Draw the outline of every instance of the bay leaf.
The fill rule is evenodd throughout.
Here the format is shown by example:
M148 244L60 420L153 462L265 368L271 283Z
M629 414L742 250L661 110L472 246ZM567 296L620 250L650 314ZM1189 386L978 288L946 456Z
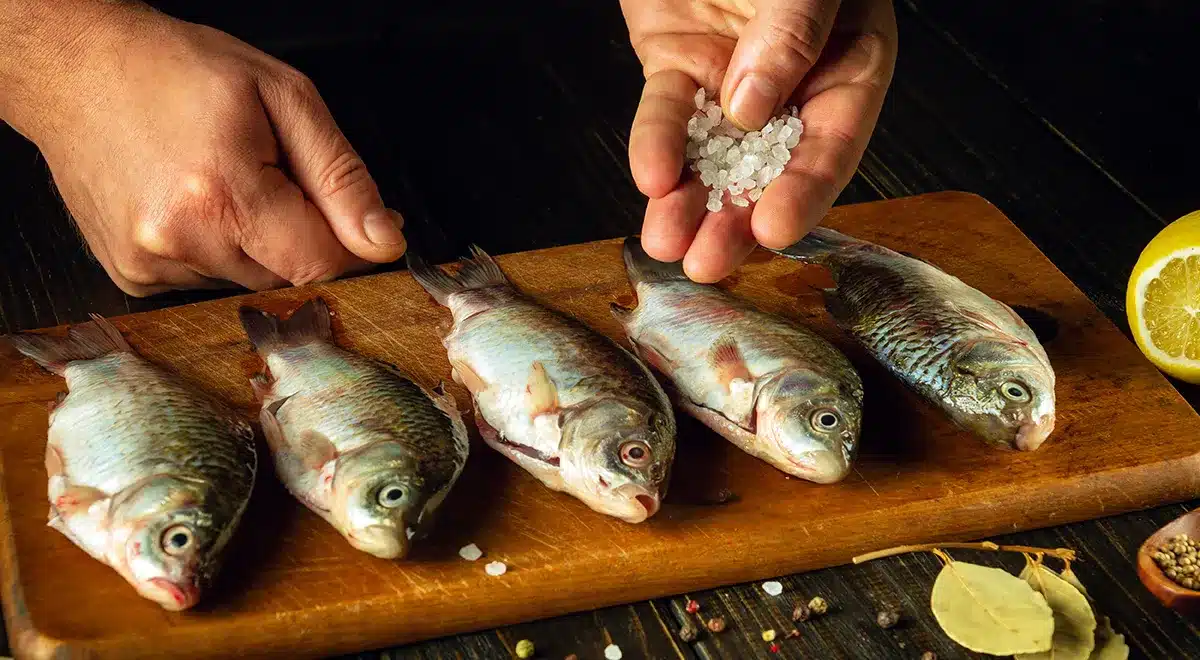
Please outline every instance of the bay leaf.
M1081 592L1093 606L1093 611L1096 615L1097 623L1095 634L1095 646L1089 660L1127 660L1130 654L1130 650L1126 643L1123 635L1117 633L1112 627L1109 617L1099 614L1096 610L1094 601L1074 572L1068 566L1060 573L1061 577Z
M940 626L952 640L972 651L996 655L1007 655L1045 651L1051 649L1054 626L1053 613L1045 598L1026 582L1003 570L957 561L948 561L936 579L931 593L931 609Z
M1075 573L1068 566L1059 574L1063 579L1073 586L1091 601L1090 595Z
M1053 612L1054 626L1051 648L1046 651L1029 654L1017 654L1015 660L1088 660L1095 647L1095 633L1097 621L1091 605L1081 590L1041 563L1029 563L1020 575L1031 587L1043 595Z
M1089 660L1129 660L1130 650L1122 634L1117 634L1112 627L1110 619L1106 616L1102 616L1098 622L1096 633L1096 645Z

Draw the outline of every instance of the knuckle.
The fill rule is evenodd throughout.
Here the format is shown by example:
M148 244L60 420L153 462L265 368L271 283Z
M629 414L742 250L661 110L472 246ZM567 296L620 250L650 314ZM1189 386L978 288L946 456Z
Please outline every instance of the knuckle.
M298 70L289 66L285 66L279 73L281 79L286 87L296 96L305 100L313 100L319 98L319 94L316 86L310 77Z
M288 281L296 287L315 282L326 282L335 279L341 271L338 265L328 260L320 260L301 263L293 267Z
M157 285L162 284L161 280L151 266L147 259L134 255L126 254L114 259L112 266L113 270L118 277L118 286L131 295L137 295L141 296L148 295L147 291ZM139 294L130 290L143 292Z
M323 169L318 178L318 194L325 198L332 198L346 191L358 191L370 186L371 180L364 162L352 151L344 151L337 156Z
M168 233L172 235L171 240L175 241L186 232L186 228L198 222L224 227L236 226L236 220L240 215L236 199L231 186L223 177L212 171L186 173L177 187L175 197L168 206L159 233Z
M788 65L812 68L819 57L822 38L827 31L826 26L816 17L805 11L795 10L785 10L784 15L778 20L768 23L763 33L762 38L769 51Z

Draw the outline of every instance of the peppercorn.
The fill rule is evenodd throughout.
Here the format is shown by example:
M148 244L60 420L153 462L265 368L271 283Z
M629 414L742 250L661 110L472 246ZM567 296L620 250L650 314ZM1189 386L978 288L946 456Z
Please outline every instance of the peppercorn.
M824 615L828 610L828 604L826 600L820 596L816 596L809 601L808 606L812 613L818 615Z
M885 629L889 629L895 626L900 621L901 615L899 611L892 609L885 609L877 612L876 622L879 627Z
M726 624L725 619L720 616L714 616L707 621L706 625L709 630L715 633L719 633L725 630Z
M937 660L937 656L935 652L931 651L925 651L921 656L921 660Z
M802 622L806 621L810 618L812 613L811 610L807 604L803 602L797 602L792 613L792 620L795 622Z
M533 642L527 639L525 639L518 642L515 649L517 657L524 660L530 658L534 655L535 649Z
M796 639L800 637L801 633L797 629L793 629L784 635L784 639Z
M689 613L695 613L699 611L700 607L699 603L697 601L689 599L685 606L685 610Z
M690 621L686 621L681 627L678 633L678 635L682 641L689 643L695 641L699 635L699 629Z
M1172 537L1152 554L1153 559L1167 579L1185 588L1196 589L1200 584L1200 548L1196 541L1183 534Z

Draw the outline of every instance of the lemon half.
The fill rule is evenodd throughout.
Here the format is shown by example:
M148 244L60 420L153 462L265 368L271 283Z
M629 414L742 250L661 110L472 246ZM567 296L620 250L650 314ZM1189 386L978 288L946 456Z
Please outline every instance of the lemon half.
M1126 309L1132 333L1139 348L1151 362L1168 374L1190 383L1200 383L1200 210L1185 216L1167 226L1146 246L1132 272L1127 289Z

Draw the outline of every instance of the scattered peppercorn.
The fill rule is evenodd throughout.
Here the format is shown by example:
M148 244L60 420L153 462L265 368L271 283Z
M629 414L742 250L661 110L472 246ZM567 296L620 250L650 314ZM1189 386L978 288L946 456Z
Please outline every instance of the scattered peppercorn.
M709 630L715 633L719 633L725 630L726 626L726 623L724 618L720 616L714 616L707 621L706 625Z
M824 615L828 610L828 604L826 600L820 596L816 596L809 601L808 606L812 613L818 615Z
M811 610L807 604L803 602L797 602L792 613L792 620L795 622L803 622L808 620L811 616Z
M762 631L762 639L766 642L773 642L776 637L776 631L772 629Z
M1179 585L1189 589L1195 589L1200 587L1200 544L1184 533L1171 538L1168 542L1153 553L1152 557L1167 578Z
M931 651L925 651L921 656L921 660L937 660L937 656L935 652Z
M889 629L895 626L901 620L901 613L894 609L883 609L877 613L876 621L879 627L885 629Z
M778 643L771 643L769 647L769 650L773 653L779 653L780 651L780 647Z
M699 603L697 601L689 599L686 604L685 609L688 613L695 613L699 611L700 607Z
M518 642L515 649L517 657L524 660L533 657L535 650L534 644L531 640L525 639Z
M784 639L796 639L800 637L801 633L797 629L793 629L784 635Z
M689 643L695 641L699 634L699 629L690 621L688 621L683 624L678 633L678 635L682 641Z

